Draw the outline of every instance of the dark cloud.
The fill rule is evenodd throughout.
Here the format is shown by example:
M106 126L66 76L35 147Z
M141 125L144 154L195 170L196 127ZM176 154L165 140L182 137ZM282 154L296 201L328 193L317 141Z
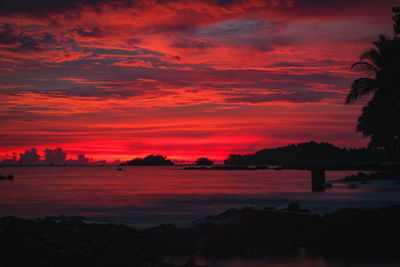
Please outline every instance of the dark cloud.
M11 96L19 96L28 92L37 94L46 95L52 97L60 98L71 97L86 97L109 98L126 98L134 96L142 96L146 94L145 88L140 88L130 89L126 88L120 89L121 85L119 84L108 84L106 88L99 88L95 86L77 86L68 88L48 89L13 89L5 90L0 94ZM29 111L37 112L40 111L49 111L53 108L45 107L29 107ZM28 112L27 107L23 106L17 106L13 108L13 112Z
M99 38L104 36L103 32L102 31L98 26L95 26L91 25L93 26L83 27L79 27L71 30L72 32L76 32L80 35L84 37L94 37Z
M330 73L323 69L318 73L307 73L307 69L298 72L294 70L289 71L253 70L249 69L227 70L206 69L201 66L197 68L193 65L183 65L192 67L194 70L161 69L156 66L171 68L176 65L163 62L158 58L152 57L139 57L150 61L155 68L133 68L112 65L120 59L112 59L102 60L103 64L95 64L85 67L93 62L81 60L79 65L74 62L67 62L62 64L62 68L58 67L46 66L24 72L15 72L8 74L8 79L13 83L2 82L10 86L16 85L22 89L10 89L2 93L15 94L23 92L33 92L56 97L79 96L77 97L120 98L137 96L166 95L160 88L173 89L184 87L191 90L203 90L200 88L207 88L211 90L226 92L233 91L240 89L244 91L251 92L268 89L270 91L285 91L289 90L301 92L308 89L307 94L315 94L312 90L317 84L322 85L324 90L336 90L340 88L347 88L351 82L351 78L343 76L339 73ZM312 62L307 61L299 63L293 62L277 62L275 67L295 67L299 68L313 66L336 66L341 62L323 60ZM271 101L272 96L260 96L256 97L241 95L228 95L232 101L246 101L250 103ZM297 94L289 96L292 101L305 102L306 97ZM122 53L118 50L101 50L97 53ZM43 77L51 78L45 81L28 79ZM281 99L288 96L278 96L273 97ZM129 55L136 55L136 52L129 52ZM315 97L312 101L317 101L321 98ZM77 77L69 79L64 77ZM97 74L101 72L101 78ZM169 93L173 94L174 89Z
M275 50L275 48L269 42L269 41L262 39L255 39L251 40L247 40L247 44L249 44L252 48L262 52L267 52ZM245 41L244 43L246 43Z
M350 1L346 0L299 0L293 2L293 6L280 6L274 7L275 14L284 14L289 20L303 18L312 18L316 19L321 17L328 18L348 17L348 18L371 17L383 17L386 15L390 14L391 6L395 5L395 1L358 0L354 0Z
M225 6L230 6L235 4L236 3L240 1L237 0L218 0L216 1L217 5L227 7Z
M375 0L354 0L350 1L346 0L326 0L322 1L318 0L300 0L302 1L296 1L295 7L303 11L307 11L316 15L321 14L325 14L340 13L349 12L349 7L353 8L357 8L358 12L366 12L364 11L373 12L378 10L371 9L370 6L372 5L378 7L383 7L385 0L380 3ZM342 8L346 6L348 8Z
M48 33L43 33L41 36L41 42L45 43L46 44L56 44L57 42L56 36L52 34Z
M278 62L272 65L274 66L271 67L305 67L306 65L303 61L302 63L296 62Z
M33 16L39 16L55 14L61 14L73 11L79 12L81 10L85 8L89 8L97 12L102 12L104 6L109 6L112 8L121 8L134 6L140 8L144 6L157 4L162 5L166 5L175 2L185 2L185 4L191 4L190 2L177 0L156 0L154 1L138 0L64 0L0 0L0 15L23 14ZM248 0L211 0L197 1L195 0L191 3L202 2L206 2L211 5L228 9L235 6L248 7L254 7ZM286 5L284 0L278 2L274 1L266 0L263 6L269 6L272 1L276 5Z
M107 5L113 8L132 6L136 2L140 2L133 0L95 0L97 1L89 0L38 0L34 1L30 0L0 0L0 15L5 15L20 14L37 17L44 17L50 15L64 14L71 11L75 11L75 15L80 16L79 12L85 8L89 8L97 12L101 12L104 6Z
M15 29L9 24L3 24L0 28L0 44L7 45L18 45L15 47L9 48L9 50L29 50L40 51L41 49L39 42L31 36L22 32L19 32Z
M298 16L311 16L315 17L322 16L332 16L340 14L354 15L354 9L358 12L357 16L368 13L375 12L370 7L375 5L377 11L383 11L384 3L374 0L355 0L351 1L345 0L303 0L293 1L283 0L279 1L273 0L258 1L240 0L210 0L198 1L194 0L190 2L182 0L157 0L153 1L139 0L42 0L0 0L0 15L7 15L19 14L36 17L43 18L47 16L62 14L71 19L81 16L81 10L90 9L96 12L101 13L106 5L107 6L115 9L119 8L134 7L139 9L146 8L155 4L166 5L175 2L183 2L187 5L193 4L197 2L205 2L212 6L227 9L232 9L236 7L241 7L237 10L252 10L256 11L262 10L286 12ZM180 29L185 25L179 22L176 27ZM386 1L389 6L393 5L390 1ZM348 9L352 9L351 13Z
M5 24L0 27L0 43L5 45L9 45L14 44L19 42L19 36L14 29L13 30L9 24Z
M40 46L40 43L36 40L30 36L22 33L20 35L20 42L22 50L29 49L33 50L38 51L42 50Z
M351 63L341 60L306 60L308 61L299 62L283 61L272 64L271 67L284 67L288 68L295 67L293 68L302 67L320 67L345 66L349 66L350 64Z
M199 28L196 34L204 38L213 39L213 44L218 44L218 46L246 47L261 52L267 52L275 50L275 47L290 46L296 42L293 38L279 34L279 30L277 24L269 23L259 19L252 20L234 20L222 21L217 24Z
M210 41L206 40L195 40L185 39L181 39L176 41L170 46L174 47L186 49L194 48L199 49L203 49L211 47L216 47Z
M138 38L131 38L127 40L126 39L126 43L130 45L135 45L140 44L144 41L142 39Z
M338 94L327 92L318 92L310 90L301 90L303 91L298 91L291 93L280 93L282 92L277 93L265 94L247 93L239 94L239 96L229 97L225 100L229 103L249 103L253 104L269 102L281 101L285 101L295 103L310 103L319 102L325 98L332 97Z
M254 3L251 2L253 1L245 0L205 0L209 3L216 6L221 7L228 9L233 7L238 6L242 8L250 7L253 8L268 7L275 6L286 6L291 3L291 1L285 0L281 0L275 1L277 0L272 0L254 1Z
M51 95L55 97L88 97L109 98L124 98L143 95L145 94L143 91L131 89L132 90L118 90L118 88L111 90L104 89L100 88L90 87L76 87L72 88L57 90L42 90L38 91L32 90L34 92L42 94Z

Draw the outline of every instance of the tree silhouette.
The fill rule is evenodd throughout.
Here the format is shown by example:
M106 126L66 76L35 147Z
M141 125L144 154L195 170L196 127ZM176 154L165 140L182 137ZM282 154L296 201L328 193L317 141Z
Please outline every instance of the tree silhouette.
M393 17L394 22L395 22L393 26L393 29L396 36L396 38L399 33L400 35L400 7L395 7L394 6L393 11L396 14Z
M150 154L152 155L149 155L144 158L136 158L130 161L127 161L127 165L142 166L165 166L174 165L172 161L167 159L160 155L156 155Z
M371 76L368 78L360 78L353 81L350 91L346 99L346 103L352 103L366 95L373 93L373 97L362 110L362 113L358 119L357 131L361 132L367 137L371 138L369 146L375 148L383 148L390 151L400 151L400 40L397 36L400 30L400 8L398 7L392 9L396 15L393 18L395 23L393 27L396 35L393 39L381 34L378 40L373 42L374 47L362 54L359 62L354 63L352 67L364 72Z
M203 157L199 158L196 161L196 165L203 165L201 166L209 165L213 165L213 161L210 160L210 159Z

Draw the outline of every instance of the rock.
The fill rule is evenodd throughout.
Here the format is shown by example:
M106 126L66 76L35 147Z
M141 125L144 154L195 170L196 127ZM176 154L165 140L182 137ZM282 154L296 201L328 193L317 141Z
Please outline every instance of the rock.
M192 259L193 260L190 260L183 265L183 266L188 267L200 267L200 265L196 265L198 264Z
M121 225L105 224L88 224L63 216L34 221L12 217L0 217L0 257L2 266L72 266L76 267L85 266L155 266L173 267L182 266L194 267L199 266L193 259L182 265L167 264L164 259L175 258L187 259L202 257L221 258L244 257L287 257L296 255L303 250L317 256L328 256L341 259L348 257L391 258L400 258L397 246L393 246L400 238L400 205L365 211L354 209L344 209L322 217L303 209L297 203L290 203L287 208L280 210L272 208L261 209L247 208L229 210L219 215L207 217L206 221L187 228L179 228L168 224L140 230Z
M0 180L13 180L14 178L13 174L8 174L7 176L3 175L0 174Z
M311 213L311 211L307 209L303 209L296 203L293 202L289 203L287 208L283 209L283 211L297 212L302 213Z
M347 185L347 188L352 189L357 189L358 187L359 186L354 183L351 183Z
M300 206L296 203L290 202L292 203L289 203L287 208L284 210L296 212L302 211L301 210Z

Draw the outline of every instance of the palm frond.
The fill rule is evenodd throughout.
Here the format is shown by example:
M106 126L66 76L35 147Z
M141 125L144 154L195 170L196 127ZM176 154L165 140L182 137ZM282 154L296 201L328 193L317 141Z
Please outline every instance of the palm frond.
M377 89L377 84L375 80L370 78L359 78L361 79L354 80L351 86L351 89L349 93L346 98L346 104L350 104L364 96L369 94Z
M370 73L374 73L376 74L378 70L377 69L375 66L368 62L364 61L359 61L361 62L357 62L352 65L351 68L355 68L361 71L363 71L369 74Z
M386 46L390 44L390 38L389 38L386 36L382 34L380 34L378 41L373 42L374 45L379 49L385 48Z
M381 57L380 53L377 49L373 48L371 48L371 49L363 53L360 57L360 61L369 60L375 64L376 64L380 61L380 57Z

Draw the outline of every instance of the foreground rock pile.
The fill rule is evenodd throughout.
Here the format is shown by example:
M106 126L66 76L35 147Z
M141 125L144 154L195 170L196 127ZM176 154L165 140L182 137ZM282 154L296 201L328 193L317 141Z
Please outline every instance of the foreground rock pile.
M66 217L50 218L38 220L28 220L12 217L4 217L0 219L0 266L6 266L176 266L166 262L166 259L184 257L230 258L235 256L250 257L296 257L301 250L312 256L322 256L332 258L346 257L357 258L400 258L396 244L400 237L400 206L391 206L369 211L363 211L352 209L344 209L329 215L321 216L302 209L297 204L290 204L287 209L279 210L268 207L262 210L250 208L232 209L216 216L210 216L195 223L192 227L183 229L170 225L161 225L156 227L140 230L121 225L103 224L87 224L75 218ZM182 266L197 266L192 260Z

